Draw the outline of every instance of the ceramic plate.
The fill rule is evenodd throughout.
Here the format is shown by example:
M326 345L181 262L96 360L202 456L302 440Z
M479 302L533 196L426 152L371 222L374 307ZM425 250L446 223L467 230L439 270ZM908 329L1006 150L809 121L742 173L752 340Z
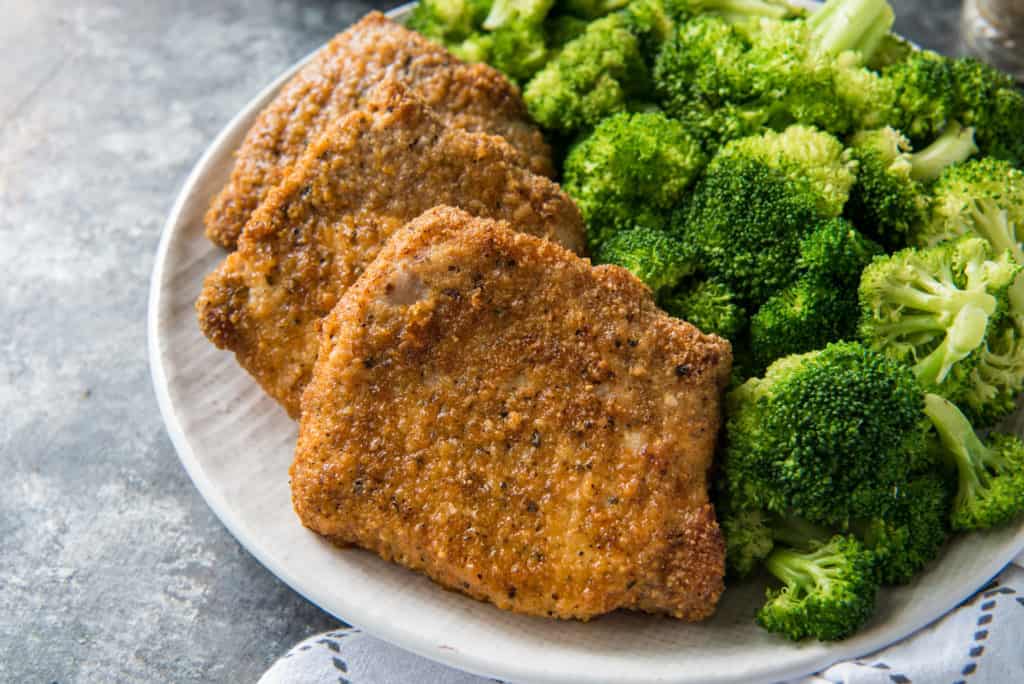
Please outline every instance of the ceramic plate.
M149 310L149 342L153 379L163 417L182 462L207 502L237 539L272 572L321 608L368 632L418 654L475 673L518 682L655 682L696 683L773 681L813 672L839 660L862 655L898 640L935 619L975 591L1024 548L1024 526L958 538L935 565L910 586L883 592L873 621L854 638L837 644L791 644L756 627L751 619L762 598L762 587L750 585L728 589L713 620L695 625L645 615L617 613L586 623L554 621L511 614L439 588L424 577L355 549L339 550L302 527L291 509L288 475L297 426L236 364L232 354L215 349L199 332L193 306L204 277L225 255L204 238L202 218L210 200L228 178L234 152L254 118L301 63L279 77L235 117L210 146L184 184L165 227L153 272ZM402 6L390 15L401 20L409 10Z

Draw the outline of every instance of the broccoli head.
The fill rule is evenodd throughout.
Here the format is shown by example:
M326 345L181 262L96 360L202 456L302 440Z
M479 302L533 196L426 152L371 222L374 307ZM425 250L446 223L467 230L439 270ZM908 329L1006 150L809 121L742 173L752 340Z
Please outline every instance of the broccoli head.
M859 334L869 347L910 365L923 386L957 400L967 388L972 371L983 349L990 325L1007 306L1007 293L1021 268L1007 253L997 254L980 238L965 237L929 248L908 248L887 257L877 259L864 270L859 289L862 314Z
M449 45L458 43L468 38L479 30L491 7L491 0L424 0L417 3L408 21L408 27L428 37Z
M965 125L974 127L978 146L983 155L1005 160L1018 167L1024 166L1024 95L1018 90L1013 78L978 60L971 58L963 58L952 61L952 70L956 100L954 116Z
M681 200L685 191L705 164L706 160L699 143L688 134L683 124L657 112L616 114L604 120L586 137L570 149L563 167L564 188L577 203L587 223L589 247L594 251L616 233L637 225L664 227L668 214Z
M881 247L861 235L851 224L841 219L832 219L824 223L802 241L797 269L800 275L797 281L772 296L758 310L751 319L750 336L756 369L762 369L777 358L822 348L830 342L856 338L859 308L856 291L862 271L875 256L882 253Z
M874 568L875 556L852 536L836 535L827 542L813 546L810 550L779 548L771 553L764 565L784 586L780 589L768 589L766 602L757 615L757 622L766 629L796 641L810 637L826 641L843 639L858 630L873 613L878 582Z
M868 549L875 553L880 580L885 584L906 584L938 555L949 534L949 514L954 488L945 474L936 470L923 473L892 489L890 498L874 517L852 521L850 528Z
M748 576L772 551L775 543L771 525L773 517L759 509L742 509L735 511L729 510L727 506L720 510L719 515L726 544L726 554L727 570L734 576L740 578Z
M952 118L955 106L955 89L951 64L948 58L928 50L914 50L904 59L882 70L883 76L891 81L895 92L892 125L916 144L927 144L940 134Z
M1005 161L986 158L949 167L941 176L933 189L934 198L929 218L917 227L912 239L918 245L932 245L964 235L973 235L986 239L996 252L1009 251L1018 263L1024 264L1024 185L1024 173ZM1016 311L1024 313L1024 279L1014 287L1011 297L1014 301Z
M529 113L543 127L568 135L590 128L609 115L626 110L628 101L645 95L649 89L649 76L637 37L631 32L627 17L620 13L614 13L590 23L582 35L572 40L529 81L524 90L524 97Z
M790 180L796 183L806 183L809 190L817 195L817 205L821 216L838 216L842 211L855 180L856 165L842 143L830 134L802 125L792 125L782 132L768 131L761 135L748 137L732 141L719 151L719 158L730 158L751 159L782 172Z
M759 306L773 294L790 284L796 277L794 265L798 258L800 241L824 218L821 208L829 203L829 195L841 196L841 187L823 191L801 176L801 169L814 178L832 177L845 184L848 180L840 160L823 170L810 168L819 157L811 152L803 159L786 157L783 146L771 142L791 139L794 128L785 133L737 141L725 146L712 161L673 223L702 260L704 270L730 288L744 305Z
M735 339L746 326L747 318L745 310L737 302L736 296L723 284L711 279L707 279L672 290L661 297L660 304L671 315L686 320L704 332L717 334L731 340Z
M968 420L956 406L940 396L929 394L926 398L926 413L934 425L945 455L956 468L958 476L958 487L951 514L951 523L954 530L970 530L985 529L1005 524L1017 518L1024 510L1024 444L1015 436L1003 434L991 434L985 443L981 440Z
M671 287L694 271L694 261L691 254L679 240L661 230L641 226L618 233L603 243L593 258L596 264L613 264L626 268L656 293L660 290Z
M936 179L945 167L965 159L976 152L972 129L964 129L956 122L951 122L944 133L931 145L915 154L910 153L910 143L901 133L889 127L857 133L851 141L853 155L858 163L858 174L845 209L845 215L893 250L904 246L912 229L926 219L930 199L924 182Z
M857 343L834 343L819 351L775 360L762 378L753 378L728 394L727 434L723 473L729 499L735 508L759 508L785 516L797 515L819 525L838 525L857 518L873 515L890 496L892 486L907 480L911 466L920 461L926 446L923 419L923 393L908 368Z

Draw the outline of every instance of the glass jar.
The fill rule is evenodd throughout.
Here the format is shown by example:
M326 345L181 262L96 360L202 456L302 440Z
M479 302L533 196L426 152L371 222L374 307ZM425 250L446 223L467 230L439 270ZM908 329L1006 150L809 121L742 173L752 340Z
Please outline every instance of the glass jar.
M1018 81L1024 82L1024 0L965 0L961 21L961 38L965 52L979 58L1016 77Z

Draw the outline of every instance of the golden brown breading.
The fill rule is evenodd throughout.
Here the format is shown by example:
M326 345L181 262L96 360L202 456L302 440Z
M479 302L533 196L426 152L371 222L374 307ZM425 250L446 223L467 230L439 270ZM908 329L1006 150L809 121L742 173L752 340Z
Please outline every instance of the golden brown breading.
M237 249L208 277L197 305L201 329L217 346L234 351L239 362L296 418L302 392L316 358L318 323L375 257L389 237L404 224L438 203L458 206L479 215L512 220L520 230L557 240L572 249L583 249L583 223L576 205L550 179L532 174L518 163L518 155L502 138L446 127L428 106L407 95L395 82L382 83L366 110L349 113L312 145L284 182L274 189L248 222Z
M711 615L723 588L724 545L707 492L707 475L720 422L720 398L732 365L729 343L658 311L649 291L627 271L613 266L595 266L554 244L442 206L424 214L398 233L323 323L319 361L304 397L299 441L291 473L294 506L304 525L342 545L355 544L427 575L443 585L511 611L583 620L621 607L698 620Z
M205 217L208 238L226 248L233 249L246 221L271 189L283 179L288 169L333 122L364 105L373 87L389 76L397 79L435 108L446 123L459 128L504 136L523 155L525 163L535 172L550 176L553 172L550 150L536 127L529 122L519 91L499 72L483 64L466 64L455 58L442 47L393 22L374 11L329 42L280 92L258 117L239 149L230 182L214 200Z

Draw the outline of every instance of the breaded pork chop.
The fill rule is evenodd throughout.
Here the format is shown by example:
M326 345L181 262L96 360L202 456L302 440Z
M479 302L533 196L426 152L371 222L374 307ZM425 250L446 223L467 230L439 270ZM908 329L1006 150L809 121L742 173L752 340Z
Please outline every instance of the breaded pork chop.
M483 64L464 64L440 46L374 12L330 41L280 92L255 121L238 152L230 181L214 200L205 217L208 238L226 248L233 249L246 221L271 189L286 175L289 166L299 159L307 147L335 121L364 104L373 88L388 76L397 79L437 110L446 123L460 128L503 136L522 153L525 163L538 174L553 174L550 151L537 128L529 122L519 91L497 70Z
M595 266L554 244L442 206L424 214L399 233L324 321L319 361L304 397L299 440L291 473L294 506L304 525L342 545L354 544L427 575L443 585L510 610L536 615L586 619L621 607L698 620L711 615L723 587L724 545L707 492L707 474L720 421L720 398L732 365L729 343L658 311L648 290L628 272L615 266Z
M576 205L550 179L530 173L518 163L518 154L501 138L448 127L423 103L408 96L396 83L384 83L366 109L348 114L312 145L284 182L274 189L248 222L237 249L208 277L197 305L201 329L217 346L234 351L240 364L295 417L317 353L319 323L399 227L438 204L456 205L478 215L508 219L520 230L556 240L573 250L583 249L583 222Z

